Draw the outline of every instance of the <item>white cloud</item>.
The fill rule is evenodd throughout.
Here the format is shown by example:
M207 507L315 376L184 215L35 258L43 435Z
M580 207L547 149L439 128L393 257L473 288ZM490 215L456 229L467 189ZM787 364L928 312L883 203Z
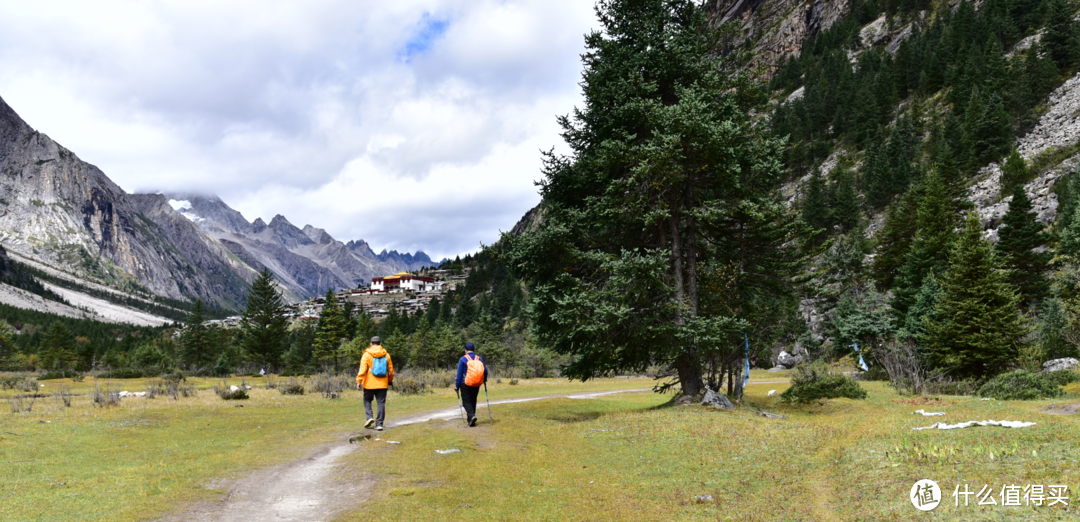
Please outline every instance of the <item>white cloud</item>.
M540 176L539 150L561 145L554 119L577 103L583 36L595 23L591 2L576 0L432 0L407 2L357 1L251 2L10 2L0 7L0 95L33 126L96 165L128 191L172 190L216 193L250 219L283 214L293 223L320 226L341 240L365 238L374 248L423 249L432 255L451 256L495 239L540 199L532 182Z

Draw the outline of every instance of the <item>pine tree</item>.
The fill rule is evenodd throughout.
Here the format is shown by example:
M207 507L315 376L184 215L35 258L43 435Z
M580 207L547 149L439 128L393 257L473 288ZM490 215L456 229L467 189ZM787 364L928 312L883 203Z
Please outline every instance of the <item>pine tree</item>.
M1021 187L1030 180L1030 172L1024 159L1014 147L1006 158L1001 168L1002 172L1001 177L1001 196L1013 193L1017 186Z
M883 145L880 130L879 130L868 146L865 159L862 165L862 177L868 202L875 208L880 208L887 204L893 195L888 158Z
M1075 24L1073 18L1076 7L1066 0L1048 0L1047 5L1047 20L1044 34L1039 42L1044 45L1049 56L1060 69L1068 69L1076 63L1077 55L1080 50L1077 39Z
M897 277L896 284L893 289L895 296L893 306L902 324L922 285L924 278L932 273L943 273L947 265L948 253L954 239L954 230L957 219L954 210L954 203L949 199L944 186L936 172L931 172L927 177L923 195L919 204L916 218L916 232L906 260Z
M41 347L41 364L43 368L56 372L62 372L73 369L78 359L75 352L76 346L74 335L61 321L54 321L46 332Z
M914 129L910 119L905 116L901 116L891 132L887 149L889 176L889 187L890 197L894 194L902 193L908 188L913 176L912 163L914 159L914 147L916 140Z
M15 330L6 319L0 319L0 368L7 368L7 359L15 354Z
M818 168L814 166L804 192L801 217L803 222L811 229L818 232L819 240L828 234L830 226L830 221L828 204L824 181Z
M377 326L371 316L361 309L361 312L357 315L356 324L355 337L359 339L363 342L369 342L371 337L375 337L377 330Z
M426 316L429 325L435 325L438 321L441 314L441 310L440 301L438 297L434 297L430 302L427 309Z
M1036 251L1046 246L1049 241L1042 224L1037 221L1036 216L1032 211L1032 205L1022 185L1017 185L999 231L999 241L996 248L999 259L1009 271L1008 280L1019 292L1023 304L1033 304L1046 296L1049 290L1049 284L1045 275L1052 255L1050 251Z
M264 367L277 368L281 363L281 359L287 345L288 337L287 329L288 323L284 315L285 309L282 296L276 285L274 275L265 267L252 284L248 292L246 309L242 317L243 347L246 354Z
M997 268L993 248L989 242L982 239L982 227L977 214L971 211L968 216L965 226L950 253L948 269L941 281L942 293L936 305L934 317L926 321L928 359L932 367L943 369L955 377L982 377L1002 372L1016 356L1028 330L1019 311L1019 298L1014 288L1008 283L1006 274Z
M845 233L849 232L858 226L861 215L855 187L854 175L850 168L836 168L835 173L836 181L831 192L832 207L831 212L833 222L840 227L841 231Z
M337 295L329 289L325 298L325 303L321 311L316 328L313 345L313 355L318 362L328 365L335 371L340 371L343 360L342 344L351 338L347 328L347 322L341 309L338 305Z
M917 210L922 191L922 184L913 186L887 209L884 226L875 236L875 255L872 267L872 273L880 289L887 290L892 288L898 273L905 263L917 228Z
M197 299L186 322L186 329L181 339L184 350L183 359L193 371L197 372L208 368L211 363L215 359L213 351L214 342L212 334L205 325L204 306L201 299Z
M1069 256L1074 257L1080 256L1080 204L1072 204L1071 216L1068 217L1067 224L1059 231L1059 242L1058 253Z
M933 320L936 315L935 307L942 293L941 288L934 273L924 279L923 283L912 305L909 309L902 327L897 334L897 338L903 340L912 340L921 345L925 342L926 329L925 325L928 320Z

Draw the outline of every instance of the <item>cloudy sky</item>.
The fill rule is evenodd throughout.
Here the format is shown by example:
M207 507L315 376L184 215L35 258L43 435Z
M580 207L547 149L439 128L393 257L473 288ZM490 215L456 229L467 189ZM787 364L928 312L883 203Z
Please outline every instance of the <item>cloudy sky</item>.
M579 80L583 35L596 25L591 0L244 1L80 2L3 2L0 9L0 96L31 125L97 166L128 192L190 191L218 195L250 220L282 214L294 224L323 227L339 240L366 239L375 249L424 250L433 256L453 256L492 242L540 200L533 182L540 177L540 150L562 146L554 118L580 104Z

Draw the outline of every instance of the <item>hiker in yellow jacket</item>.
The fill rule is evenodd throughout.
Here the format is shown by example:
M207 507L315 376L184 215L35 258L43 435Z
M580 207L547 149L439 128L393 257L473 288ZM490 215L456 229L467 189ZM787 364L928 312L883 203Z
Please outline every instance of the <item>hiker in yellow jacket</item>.
M394 373L391 357L381 345L381 339L376 336L371 338L371 345L364 351L356 379L358 390L363 390L363 399L367 421L364 426L369 429L373 427L378 431L382 431L385 417L385 403L388 386L393 385ZM377 416L373 418L372 411L372 401L373 397L377 402Z

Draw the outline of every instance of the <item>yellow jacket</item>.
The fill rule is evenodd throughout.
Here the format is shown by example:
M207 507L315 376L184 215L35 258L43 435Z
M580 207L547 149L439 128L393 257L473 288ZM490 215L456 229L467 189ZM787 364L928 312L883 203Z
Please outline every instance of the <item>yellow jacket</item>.
M392 361L385 349L380 345L372 345L367 348L362 356L358 374L355 380L365 389L386 389L393 380L394 376L394 371ZM379 377L371 374L370 370L373 366L375 358L384 356L387 358L387 376Z

